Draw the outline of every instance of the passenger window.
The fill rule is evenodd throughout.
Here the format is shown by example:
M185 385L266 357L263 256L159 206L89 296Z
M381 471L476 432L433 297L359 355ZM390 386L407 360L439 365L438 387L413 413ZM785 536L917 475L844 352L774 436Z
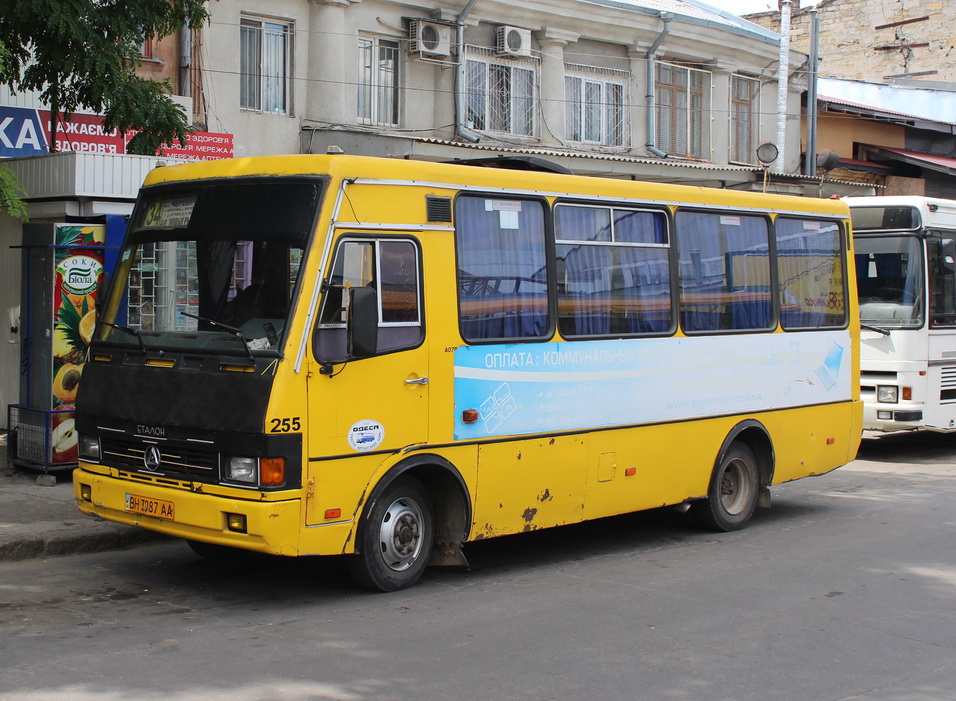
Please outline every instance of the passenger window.
M560 333L566 337L601 335L631 335L669 332L673 326L670 286L669 245L666 218L662 212L644 211L613 207L569 204L555 207L555 229L557 264L557 290Z
M688 211L679 211L676 216L676 229L679 249L681 304L681 326L688 333L724 331L772 329L773 321L768 219L762 216Z
M456 242L460 323L462 337L467 341L484 341L514 339L542 339L552 335L549 315L548 284L544 205L539 201L463 196L456 201Z
M383 353L419 346L423 339L419 256L416 242L405 239L344 239L338 244L319 315L319 322L313 339L316 358L327 361L344 359L346 354L347 287L370 287L376 290L378 305L378 352Z
M781 312L781 324L785 329L842 327L846 325L847 312L845 303L843 257L844 246L839 224L831 221L778 217L775 223L776 242L778 253L778 272Z

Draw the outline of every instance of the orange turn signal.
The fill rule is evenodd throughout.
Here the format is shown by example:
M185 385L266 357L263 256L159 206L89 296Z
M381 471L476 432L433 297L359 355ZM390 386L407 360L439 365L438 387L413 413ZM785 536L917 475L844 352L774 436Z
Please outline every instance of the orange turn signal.
M285 462L284 458L260 458L260 484L264 486L281 486L285 481Z

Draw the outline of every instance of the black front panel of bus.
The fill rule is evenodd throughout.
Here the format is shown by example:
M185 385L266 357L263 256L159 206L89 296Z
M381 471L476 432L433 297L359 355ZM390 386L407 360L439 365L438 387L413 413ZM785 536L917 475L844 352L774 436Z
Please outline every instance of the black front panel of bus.
M173 426L199 430L263 433L265 414L273 380L272 376L251 372L195 372L143 366L127 366L117 363L88 362L84 367L82 384L77 399L77 415L124 421L134 418L140 424L163 427Z

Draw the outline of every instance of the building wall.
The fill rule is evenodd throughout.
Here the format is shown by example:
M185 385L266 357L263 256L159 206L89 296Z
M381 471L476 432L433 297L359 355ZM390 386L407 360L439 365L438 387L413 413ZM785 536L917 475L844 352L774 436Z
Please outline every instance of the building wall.
M956 24L952 0L822 0L816 6L819 19L820 76L877 81L908 77L936 81L956 82ZM795 1L791 22L791 48L809 54L811 11L807 9L797 10ZM747 19L779 33L779 11L748 15Z
M9 246L20 246L22 223L6 214L0 214L0 244L3 248L3 253L0 257L0 280L4 280L0 294L0 409L3 413L0 417L0 430L7 428L7 406L19 403L20 337L19 326L21 271L21 251Z
M310 87L307 77L314 73L309 65L309 12L311 3L304 0L271 0L266 8L263 2L226 0L210 4L211 20L204 32L205 36L198 54L203 68L202 90L205 102L207 127L210 131L235 134L234 155L238 157L299 152L299 123L306 113ZM260 19L294 22L292 57L291 111L287 114L273 114L240 109L240 25L243 15L242 10L248 10L248 15Z
M843 158L859 158L855 151L855 144L860 143L878 145L894 148L905 148L905 128L898 125L880 123L852 118L843 113L823 112L818 117L818 135L817 140L818 152L826 149L837 152Z
M304 151L333 144L351 151L363 141L373 154L406 156L401 140L422 137L449 140L456 139L455 56L426 60L407 53L409 18L453 20L460 9L444 10L438 2L401 3L390 0L273 0L264 16L262 4L246 0L222 0L209 6L212 16L200 57L205 70L203 88L210 130L235 133L236 156ZM492 47L496 26L506 24L532 30L534 55L540 60L538 128L533 138L482 134L483 144L608 151L567 142L564 123L564 63L574 63L630 71L629 144L624 153L647 157L647 116L646 51L664 29L661 18L652 13L564 0L555 3L487 1L475 4L464 25L465 44ZM722 165L729 162L729 83L732 72L741 71L761 82L755 143L776 139L776 43L762 36L674 18L655 57L712 71L712 109L708 124L712 149L703 159ZM239 109L239 28L242 17L258 15L295 23L292 108L289 115L264 114ZM359 36L378 36L400 42L400 124L389 127L359 125L356 114ZM789 96L789 130L785 152L786 169L795 170L799 160L800 80L796 80ZM312 129L322 130L324 139L313 139ZM794 53L793 66L799 65L799 56Z

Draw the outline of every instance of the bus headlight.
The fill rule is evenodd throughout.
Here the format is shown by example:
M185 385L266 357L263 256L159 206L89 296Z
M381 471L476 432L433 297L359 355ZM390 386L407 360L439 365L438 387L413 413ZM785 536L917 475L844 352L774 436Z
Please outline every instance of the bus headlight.
M98 436L89 436L80 434L78 441L78 456L83 459L98 462L101 460L101 450L100 441Z
M898 387L894 386L877 386L877 401L881 403L898 403L898 398L899 394Z
M224 479L249 484L257 484L258 480L258 462L256 458L242 457L233 456L226 459Z

